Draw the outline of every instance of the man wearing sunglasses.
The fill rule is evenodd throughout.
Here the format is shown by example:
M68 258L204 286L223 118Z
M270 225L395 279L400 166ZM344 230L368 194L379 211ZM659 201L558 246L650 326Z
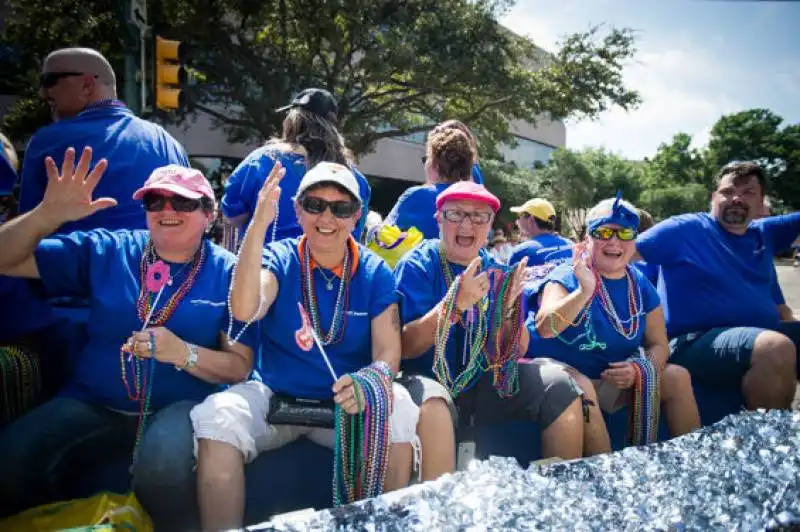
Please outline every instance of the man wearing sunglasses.
M20 213L28 212L42 201L47 183L45 159L52 156L57 165L61 165L67 148L73 147L79 152L86 146L91 147L95 156L109 161L106 177L98 184L97 195L114 198L118 203L117 208L101 211L85 219L66 223L56 232L64 234L77 230L88 230L96 228L117 229L146 229L145 216L138 202L131 199L133 194L156 168L172 164L188 167L188 160L181 145L158 125L138 118L117 97L115 73L107 60L96 50L85 48L65 48L53 52L45 58L40 77L40 96L50 107L54 123L39 130L32 138L26 150L21 176Z
M533 198L522 205L510 208L511 212L518 214L517 225L521 232L529 239L515 247L509 260L510 265L519 263L523 257L528 257L528 267L541 266L547 264L559 264L570 260L572 253L573 242L555 233L556 212L552 204L544 198Z
M670 361L686 367L696 382L713 389L740 386L747 408L789 408L795 393L797 373L797 347L800 336L799 322L782 322L774 292L774 255L789 247L800 231L800 213L756 219L763 211L766 177L762 168L753 162L737 162L724 166L716 177L716 190L712 193L710 213L698 213L675 216L660 223L638 238L637 251L649 263L660 266L659 293L664 307L672 354Z

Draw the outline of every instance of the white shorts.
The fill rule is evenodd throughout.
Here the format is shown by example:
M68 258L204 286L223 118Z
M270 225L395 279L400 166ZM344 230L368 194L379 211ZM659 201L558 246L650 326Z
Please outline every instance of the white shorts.
M255 459L259 453L279 448L303 436L320 445L333 449L335 435L333 429L300 426L270 425L266 422L272 390L261 382L249 381L233 386L225 391L212 394L191 410L190 417L193 424L196 456L198 439L208 439L227 443L241 450L247 464ZM419 409L403 386L393 382L393 411L390 417L390 440L394 443L413 443L416 438L416 431L419 415Z

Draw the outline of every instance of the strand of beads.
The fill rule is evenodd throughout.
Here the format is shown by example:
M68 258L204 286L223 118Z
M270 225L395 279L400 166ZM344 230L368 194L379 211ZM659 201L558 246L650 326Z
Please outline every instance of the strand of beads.
M660 375L655 365L648 357L640 355L627 360L633 365L636 373L634 386L632 390L632 398L629 421L630 441L635 445L644 445L656 441L658 432L660 413Z
M603 277L596 273L598 289L597 293L601 307L608 318L612 326L620 335L629 340L636 338L639 332L643 314L643 306L641 292L641 288L630 273L630 265L626 269L628 316L630 317L625 320L621 319L615 307L605 284Z
M514 278L513 271L496 269L490 272L490 278L491 326L486 347L486 355L489 365L493 372L493 384L500 397L510 397L516 394L519 388L517 362L523 354L520 349L520 342L522 330L524 323L523 298L519 297L510 314L506 315L508 293ZM513 325L510 334L506 335L506 320Z
M35 405L39 397L41 389L41 377L38 358L36 354L15 346L0 346L0 408L0 424L10 423L22 415Z
M468 352L467 360L461 372L454 379L447 358L447 346L453 327L460 319L456 304L462 278L458 277L451 284L440 308L435 332L433 366L433 371L437 379L450 393L453 398L473 385L485 371L486 367L484 352L488 331L488 326L486 318L487 311L486 302L480 303L474 311L468 312L468 323L465 331L464 344Z
M313 271L310 264L311 260L306 238L302 238L298 245L303 259L301 266L301 285L304 302L304 306L308 313L313 327L322 344L326 346L337 343L342 339L346 323L346 313L349 302L349 286L351 274L352 253L348 243L342 266L342 273L330 327L326 334L322 330L315 285L313 281Z
M591 304L591 300L571 323L556 312L551 312L548 319L548 323L553 337L570 346L585 338L587 340L578 346L580 350L585 351L596 349L605 350L607 346L606 343L598 342L592 320ZM580 333L570 340L565 339L563 336L564 331L559 332L555 320L557 318L568 327L578 327L582 322L584 325L584 332Z
M392 380L393 376L386 363L375 363L349 375L353 380L353 386L360 413L349 416L340 405L336 405L334 470L333 485L333 502L336 507L354 502L361 499L375 497L382 493L389 461L390 437L390 416L393 410Z

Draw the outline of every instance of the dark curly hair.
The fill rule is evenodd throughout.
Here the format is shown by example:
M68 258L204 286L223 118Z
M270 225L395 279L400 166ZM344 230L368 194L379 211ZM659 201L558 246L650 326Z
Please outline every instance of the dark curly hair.
M476 155L473 141L469 136L459 129L453 128L443 128L437 127L429 133L426 150L428 159L442 182L451 182L463 181L471 179L472 168Z

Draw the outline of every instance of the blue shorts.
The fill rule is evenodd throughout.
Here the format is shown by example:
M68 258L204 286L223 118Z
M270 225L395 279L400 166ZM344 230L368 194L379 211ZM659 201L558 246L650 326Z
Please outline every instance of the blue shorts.
M750 368L753 349L757 336L768 329L752 327L721 327L702 332L685 334L670 340L671 362L685 367L690 373L694 381L716 387L725 387L738 388L745 373ZM790 338L796 346L800 346L800 322L782 322L777 330ZM800 366L796 377L800 378ZM797 360L800 364L800 355Z

